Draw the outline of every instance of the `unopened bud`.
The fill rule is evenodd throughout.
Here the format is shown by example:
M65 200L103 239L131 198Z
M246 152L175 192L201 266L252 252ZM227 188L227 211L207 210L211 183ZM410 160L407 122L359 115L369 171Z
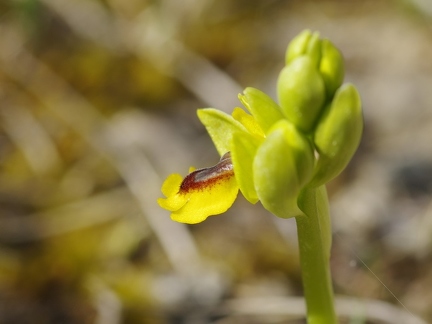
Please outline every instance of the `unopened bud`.
M305 132L311 131L317 119L321 112L325 98L325 89L323 80L316 66L311 58L307 56L300 56L283 68L279 76L277 87L279 102L285 117L300 129Z
M321 59L319 65L319 70L323 78L326 90L327 98L332 98L336 91L342 84L344 76L344 67L342 54L340 52L329 40L325 39L321 41Z
M326 109L320 119L315 130L314 139L315 146L319 154L319 157L311 184L313 186L318 186L331 180L341 173L351 159L359 145L363 128L363 122L360 97L355 87L349 83L339 88L332 102Z
M264 207L278 217L287 218L297 216L301 214L301 212L297 205L297 201L299 194L305 183L309 180L313 170L313 153L311 144L308 141L295 127L285 120L280 120L269 132L266 139L258 149L254 160L253 169L253 174L256 191L259 198Z

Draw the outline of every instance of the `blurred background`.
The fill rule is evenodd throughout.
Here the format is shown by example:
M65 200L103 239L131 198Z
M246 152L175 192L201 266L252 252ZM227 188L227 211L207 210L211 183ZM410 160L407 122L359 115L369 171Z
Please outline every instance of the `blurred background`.
M364 103L365 130L361 147L346 171L328 186L333 220L334 240L331 263L338 308L344 323L432 323L432 4L427 1L366 1L150 0L1 0L0 5L0 324L33 324L238 323L305 323L295 221L277 219L258 205L250 206L241 196L227 213L190 227L175 223L156 204L164 178L171 173L186 174L189 166L202 167L216 164L218 155L196 114L196 108L213 107L229 112L239 104L236 94L251 85L276 98L275 87L288 41L305 28L319 31L342 51L346 62L346 81L356 83Z

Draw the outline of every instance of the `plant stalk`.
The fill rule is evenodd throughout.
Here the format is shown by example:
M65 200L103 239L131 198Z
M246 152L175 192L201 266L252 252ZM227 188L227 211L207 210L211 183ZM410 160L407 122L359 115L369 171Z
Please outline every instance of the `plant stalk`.
M334 300L331 276L329 265L331 242L331 231L328 201L325 185L318 188L307 188L303 190L299 198L298 204L304 215L296 217L303 286L307 309L307 318L308 324L332 324L337 322L334 306Z

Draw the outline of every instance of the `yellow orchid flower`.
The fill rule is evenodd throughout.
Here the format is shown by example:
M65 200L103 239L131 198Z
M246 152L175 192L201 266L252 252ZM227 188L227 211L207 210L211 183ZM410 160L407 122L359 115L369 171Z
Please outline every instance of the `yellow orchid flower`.
M346 166L356 149L360 139L362 122L360 101L354 86L341 86L343 75L342 58L337 49L327 40L321 40L318 34L305 31L298 36L287 49L287 64L280 73L277 87L280 105L263 92L253 88L246 88L239 98L247 111L236 107L231 115L212 108L198 109L198 117L206 128L218 152L222 158L215 166L191 171L184 179L178 174L170 175L162 185L162 192L166 197L157 200L161 207L170 211L172 219L179 222L191 224L202 222L209 216L223 213L234 203L239 190L250 203L254 204L260 201L265 208L279 217L286 218L298 216L302 213L298 206L298 200L301 190L307 187L318 187L338 175Z
M239 98L252 115L239 108L235 108L232 115L211 108L198 110L198 117L205 126L222 158L215 166L194 170L183 179L179 174L170 175L162 186L162 192L166 197L157 200L161 207L170 211L172 220L184 223L193 224L204 221L207 217L223 213L233 204L240 189L245 198L254 205L259 199L268 210L281 217L292 217L301 213L296 204L296 198L301 187L312 173L313 155L310 143L284 118L278 105L269 97L257 89L247 88ZM284 154L277 154L271 147L276 147ZM298 169L308 169L303 171Z
M162 187L162 192L167 198L159 198L158 202L161 207L172 212L171 217L173 220L184 223L193 224L204 221L209 216L224 213L234 202L237 196L239 188L235 178L231 159L231 155L228 151L215 166L195 170L188 174L184 179L178 174L171 174L165 181Z

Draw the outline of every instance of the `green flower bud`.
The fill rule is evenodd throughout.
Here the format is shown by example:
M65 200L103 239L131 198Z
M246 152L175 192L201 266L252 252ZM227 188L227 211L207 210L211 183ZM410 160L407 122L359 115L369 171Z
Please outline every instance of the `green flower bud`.
M313 61L309 56L300 56L282 69L278 81L277 88L280 105L285 116L295 125L300 129L305 132L311 131L317 119L321 112L325 98L325 89L323 79Z
M292 40L289 44L286 52L285 61L287 66L290 63L295 59L305 54L307 50L309 42L312 36L312 34L310 30L304 30L293 39Z
M314 135L314 141L316 149L320 155L315 170L310 186L319 186L331 180L341 173L351 159L359 145L363 128L363 122L360 97L355 87L350 84L345 84L337 90L332 103L326 108L317 125Z
M309 182L313 169L313 152L312 147L308 140L291 124L286 120L281 120L272 127L267 136L264 142L258 149L253 164L253 174L256 192L263 206L278 217L287 218L297 216L301 214L301 212L297 205L298 196L305 183Z
M297 58L303 56L309 56L314 63L322 76L325 85L327 98L332 98L335 92L341 85L343 80L344 74L343 58L339 50L327 39L320 39L318 31L313 33L309 30L306 30L302 32L291 41L286 52L286 65L288 65Z
M311 35L311 36L309 40L305 55L306 55L311 58L314 63L314 65L318 68L320 63L321 57L321 41L319 37L319 33L317 32L316 32Z
M344 67L342 54L340 52L329 40L325 39L321 43L321 58L319 66L319 70L323 78L325 84L326 90L327 98L332 98L337 89L341 86L343 81L344 75Z

